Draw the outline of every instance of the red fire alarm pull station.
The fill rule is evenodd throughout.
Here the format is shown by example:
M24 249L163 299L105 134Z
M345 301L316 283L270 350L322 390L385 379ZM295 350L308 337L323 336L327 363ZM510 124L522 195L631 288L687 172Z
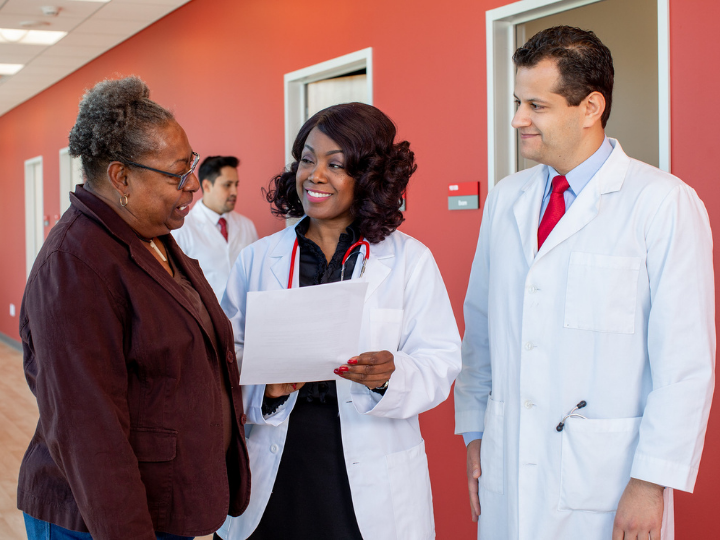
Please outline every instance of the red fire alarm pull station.
M466 182L451 184L448 187L448 210L466 210L479 208L479 182Z

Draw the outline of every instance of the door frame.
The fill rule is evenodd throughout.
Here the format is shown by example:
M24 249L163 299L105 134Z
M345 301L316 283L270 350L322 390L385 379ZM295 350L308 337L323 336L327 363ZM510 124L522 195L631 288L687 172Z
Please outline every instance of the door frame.
M510 124L515 111L513 95L515 72L511 58L515 48L515 26L529 21L598 2L604 0L522 0L486 12L487 80L488 156L488 190L492 189L497 182L517 170L515 131ZM657 0L658 28L658 79L659 161L660 169L670 172L670 126L669 0Z
M59 150L59 175L60 197L60 217L69 208L70 204L68 196L68 192L72 192L75 185L83 183L83 177L81 159L80 157L71 157L69 151L69 146Z
M44 241L44 219L43 176L43 160L42 156L38 156L25 161L25 225L26 247L26 276L28 277L38 253ZM38 179L35 174L35 166L40 164L40 174Z
M284 75L285 144L285 155L286 163L292 162L292 146L299 130L305 122L306 100L305 86L310 83L347 74L362 69L366 69L368 105L373 103L372 48L370 47L301 69Z

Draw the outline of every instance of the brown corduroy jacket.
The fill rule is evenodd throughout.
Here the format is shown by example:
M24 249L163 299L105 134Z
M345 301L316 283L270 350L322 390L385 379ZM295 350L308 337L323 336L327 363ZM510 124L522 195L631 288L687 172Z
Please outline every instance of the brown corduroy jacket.
M208 534L220 527L227 514L238 516L247 506L250 493L250 474L244 434L244 414L231 326L196 261L185 256L169 234L164 240L171 256L199 294L211 318L217 338L217 351L199 316L179 284L161 267L126 223L108 205L79 185L71 199L71 207L50 233L33 266L22 303L20 322L26 378L39 404L40 421L21 465L18 490L18 508L31 516L76 531L90 532L96 540L155 539L154 530L190 537ZM226 383L231 386L233 437L227 456L224 449L221 394Z

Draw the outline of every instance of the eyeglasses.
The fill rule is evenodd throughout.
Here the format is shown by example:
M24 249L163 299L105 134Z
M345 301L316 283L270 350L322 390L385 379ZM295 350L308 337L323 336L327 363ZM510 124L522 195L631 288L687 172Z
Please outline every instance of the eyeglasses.
M180 180L176 189L181 190L185 184L188 178L195 170L199 161L199 154L195 152L192 152L193 160L191 167L187 172L180 174L173 173L153 168L128 160L123 160L124 163L173 177L178 178Z

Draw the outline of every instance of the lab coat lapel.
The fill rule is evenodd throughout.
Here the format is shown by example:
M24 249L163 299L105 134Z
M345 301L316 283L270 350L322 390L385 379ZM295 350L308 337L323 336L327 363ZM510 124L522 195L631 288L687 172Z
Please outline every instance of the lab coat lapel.
M532 265L537 249L537 235L539 218L546 178L547 170L545 166L538 166L527 182L521 189L521 194L513 206L513 211L517 224L522 243L523 253L526 259L528 266Z
M385 261L394 257L394 252L390 250L387 242L384 241L380 243L371 245L370 254L363 278L368 283L368 287L365 298L366 302L383 282L391 272L390 267L385 264ZM355 272L359 272L358 268L363 265L357 263Z
M597 216L600 209L602 196L619 190L622 186L629 164L629 159L624 153L616 140L611 139L614 149L606 162L580 193L570 207L551 232L536 256L536 260L540 259L555 247L579 231L589 223Z
M297 237L295 231L295 227L287 227L272 251L270 257L274 259L271 265L271 271L277 280L281 288L287 288L290 269L292 262L292 253L294 242Z

